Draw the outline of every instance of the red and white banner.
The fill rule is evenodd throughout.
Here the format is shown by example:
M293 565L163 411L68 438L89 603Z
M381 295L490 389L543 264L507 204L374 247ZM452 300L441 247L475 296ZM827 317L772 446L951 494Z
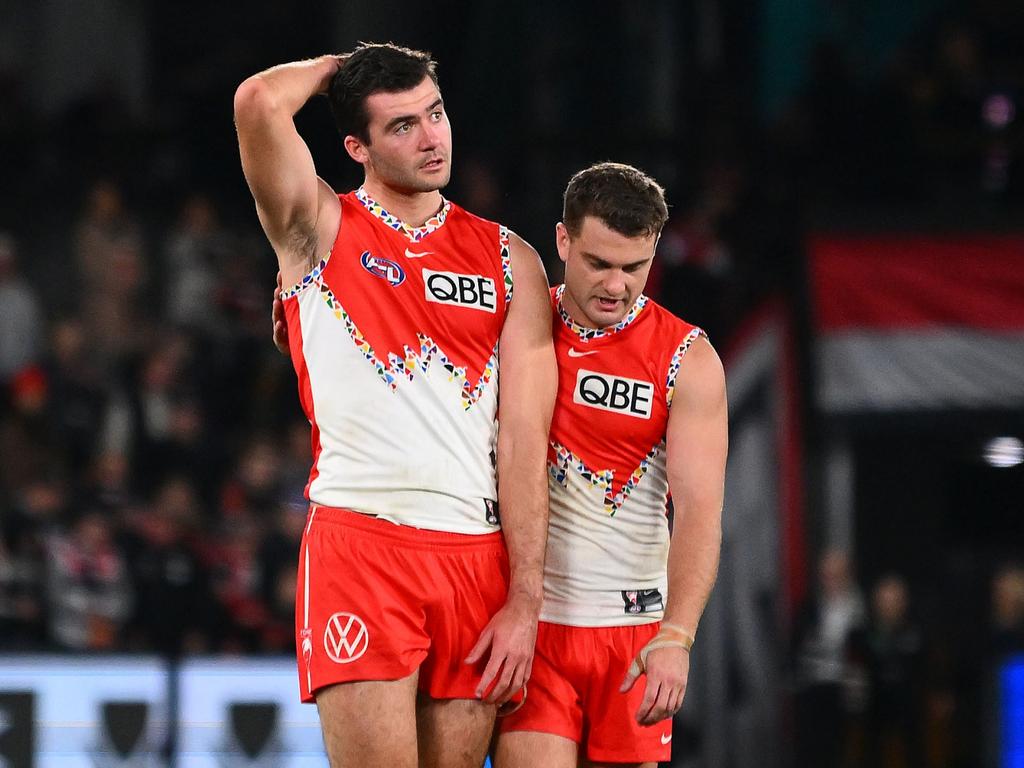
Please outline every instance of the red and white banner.
M815 237L808 242L816 329L817 405L828 413L993 408L1024 407L1024 236L963 236L949 237L889 235L868 237Z

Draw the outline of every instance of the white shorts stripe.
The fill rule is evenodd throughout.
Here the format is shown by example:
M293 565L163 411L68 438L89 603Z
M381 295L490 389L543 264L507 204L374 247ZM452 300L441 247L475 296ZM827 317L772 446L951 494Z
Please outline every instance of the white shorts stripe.
M306 641L308 641L309 629L309 598L310 587L308 541L309 532L316 512L316 507L312 505L306 529L306 536L303 545L304 573L303 601L304 605L303 629L304 629L303 635ZM305 657L306 665L307 693L311 693L311 682L310 659Z

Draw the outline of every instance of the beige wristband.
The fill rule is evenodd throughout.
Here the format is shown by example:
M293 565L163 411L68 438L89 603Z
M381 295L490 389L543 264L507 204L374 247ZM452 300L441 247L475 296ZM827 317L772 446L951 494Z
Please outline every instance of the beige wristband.
M636 676L646 671L646 659L650 652L657 649L667 647L679 647L688 652L692 647L695 640L694 636L678 625L663 623L656 636L649 641L639 652L631 665L629 674Z

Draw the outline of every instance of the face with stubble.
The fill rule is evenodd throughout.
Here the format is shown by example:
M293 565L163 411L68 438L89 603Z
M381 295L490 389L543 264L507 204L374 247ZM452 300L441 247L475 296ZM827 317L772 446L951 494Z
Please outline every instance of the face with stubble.
M578 232L574 234L561 222L556 225L556 244L559 255L565 266L565 288L561 303L577 323L588 327L601 328L614 325L622 320L639 297L647 281L658 239L656 234L628 237L610 228L598 217L588 215L583 218Z
M440 93L431 78L427 77L413 89L393 93L383 92L373 94L366 98L369 143L351 135L345 138L345 147L351 157L364 166L368 180L374 180L403 193L430 192L446 187L450 178L452 141L451 128Z

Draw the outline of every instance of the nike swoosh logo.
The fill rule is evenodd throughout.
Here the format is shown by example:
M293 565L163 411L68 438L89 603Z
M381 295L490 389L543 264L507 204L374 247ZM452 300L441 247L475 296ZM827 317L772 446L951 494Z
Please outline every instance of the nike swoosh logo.
M421 258L433 254L433 252L424 252L420 253L411 251L407 248L405 251L405 256L408 258Z
M672 734L662 734L660 738L662 743L660 744L665 745L671 742L672 738Z
M570 347L568 353L569 357L576 358L594 354L600 350L578 351L574 348Z

